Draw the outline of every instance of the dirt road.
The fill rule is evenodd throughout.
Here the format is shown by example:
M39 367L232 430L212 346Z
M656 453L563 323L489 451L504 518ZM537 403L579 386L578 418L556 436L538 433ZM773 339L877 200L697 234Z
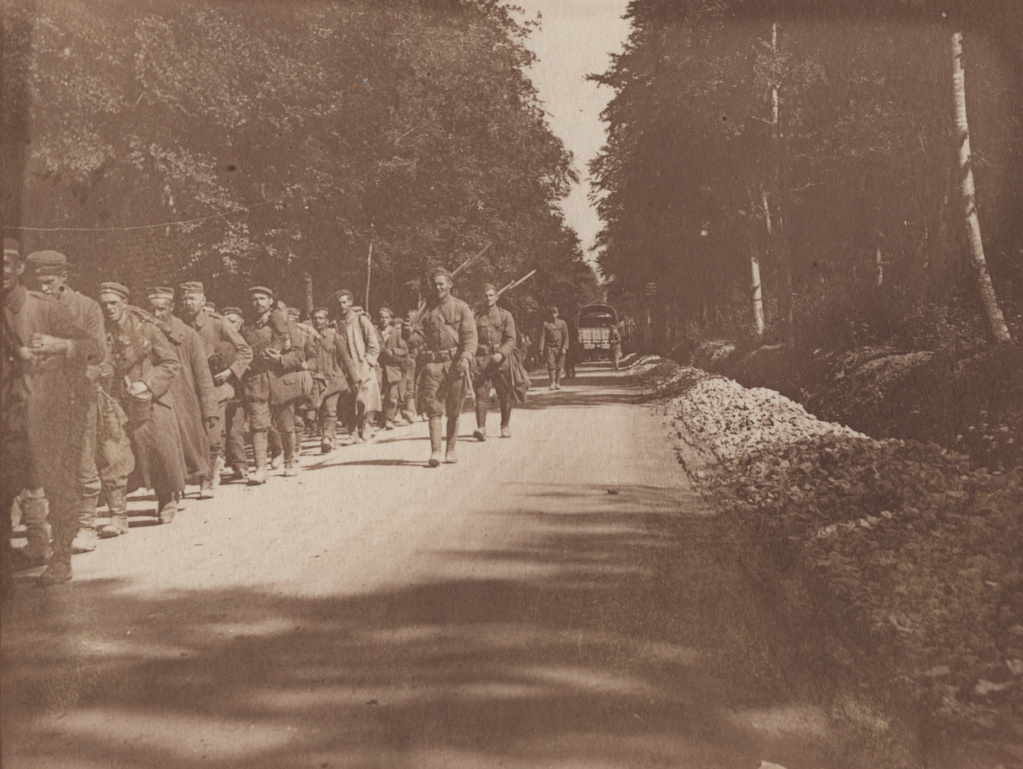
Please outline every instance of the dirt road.
M476 443L465 415L459 464L428 470L425 423L382 434L378 443L343 448L327 459L309 455L298 478L274 478L262 489L228 484L213 501L190 501L171 527L134 525L130 534L75 559L76 580L44 591L22 581L5 609L3 628L2 723L4 767L367 767L450 768L757 767L763 759L791 768L867 766L806 693L812 685L782 662L786 641L746 582L729 534L680 473L660 419L638 401L628 374L581 366L578 382L555 394L541 380L529 407L514 413L514 438Z

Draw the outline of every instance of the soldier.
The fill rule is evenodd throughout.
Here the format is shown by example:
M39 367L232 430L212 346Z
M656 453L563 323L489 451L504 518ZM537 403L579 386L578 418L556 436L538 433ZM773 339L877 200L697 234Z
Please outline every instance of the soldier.
M355 307L353 294L347 290L340 290L335 296L339 306L338 333L351 359L358 387L354 388L346 412L349 430L355 442L363 442L372 437L371 413L381 410L381 396L375 370L380 352L380 347L377 334L369 318Z
M434 468L440 465L445 413L447 417L446 452L444 461L453 464L456 460L456 448L459 416L477 346L477 332L472 312L467 304L451 295L453 283L451 273L441 267L431 274L434 295L411 334L412 343L420 346L417 361L417 394L419 411L428 415L431 447L431 454L427 465Z
M130 442L124 430L125 417L118 404L98 386L102 365L93 364L85 367L83 375L72 380L72 396L76 406L75 415L85 420L80 429L82 437L81 459L78 473L79 527L72 546L72 553L92 552L96 546L96 513L102 488L123 487L134 465ZM68 269L66 256L56 251L40 251L29 255L28 262L33 268L36 280L42 292L52 297L67 310L75 327L87 334L101 350L100 363L107 358L106 334L102 311L95 300L71 289L67 283Z
M42 561L50 561L39 582L46 586L71 580L71 547L78 528L80 506L77 481L81 463L86 404L75 401L73 395L86 375L87 366L100 364L103 350L97 339L75 325L68 309L43 293L27 290L20 280L25 268L17 241L4 238L4 297L2 389L3 397L3 457L0 490L0 517L3 521L2 563L0 578L6 591L11 566L10 537L10 511L13 498L22 488L43 488L48 499L53 541L31 542L27 546L38 544Z
M349 380L353 383L359 379L345 345L338 334L329 324L329 313L326 308L318 307L313 310L312 317L313 325L320 337L314 341L312 353L307 359L317 382L319 404L317 414L321 438L321 453L326 454L334 450L336 439L337 409L340 397L350 395L354 391Z
M416 407L416 387L415 382L416 360L418 352L418 346L413 344L410 338L412 329L416 325L418 316L417 310L409 310L402 325L402 335L408 348L408 353L403 362L403 388L405 400L403 404L402 413L403 418L410 424L415 421Z
M216 428L220 418L215 389L204 345L197 332L174 314L174 290L168 287L155 287L148 291L150 310L167 338L174 346L181 368L181 374L172 382L171 390L183 448L187 480L200 485L200 498L212 498L212 465L208 433Z
M620 370L621 346L621 335L618 324L611 326L609 334L610 356L615 370Z
M234 399L235 407L232 411L232 417L237 410L238 399L244 374L253 361L253 351L236 328L227 318L208 309L203 283L196 281L181 283L181 313L183 318L198 334L202 341L208 363L212 364L221 358L214 358L219 345L227 345L234 351L233 360L226 366L210 365L213 382L217 389L217 408L218 420L207 432L210 449L211 474L208 487L204 489L210 495L219 484L221 471L224 465L224 443L228 428L227 412L229 403ZM240 321L240 309L237 316Z
M246 409L251 427L255 469L248 482L252 485L265 484L267 477L267 431L273 421L282 438L286 475L294 475L293 411L288 408L289 404L277 402L272 396L273 380L282 376L293 355L290 349L291 343L286 317L274 307L274 292L263 285L249 288L252 306L253 321L242 328L242 334L255 353L253 362L245 376L244 387Z
M249 478L248 463L245 447L245 436L247 424L247 418L244 399L244 380L252 361L251 356L248 365L234 388L234 396L227 401L225 407L225 462L234 472L234 477L246 482ZM244 314L241 308L230 306L223 309L222 314L227 325L241 336L241 330L244 324ZM242 336L242 340L251 353L252 349Z
M554 390L561 390L561 375L569 345L569 332L566 322L559 318L559 312L557 307L551 307L548 320L543 323L540 334L539 345L539 351L541 359L545 359L550 382L549 389Z
M389 430L394 429L394 423L398 415L399 404L403 402L402 386L404 375L402 367L408 354L408 346L402 336L401 327L394 325L394 312L388 307L384 306L378 310L381 353L379 359L382 408L381 418L382 426Z
M171 523L177 511L177 499L185 488L184 454L171 385L181 374L181 365L173 345L160 329L160 322L147 312L129 304L129 290L118 282L105 282L100 285L98 300L104 315L110 359L101 379L103 388L119 401L128 418L126 428L135 458L135 466L125 488L106 490L112 520L100 530L100 538L118 536L128 532L126 493L138 488L154 489L157 497L157 515L161 523Z
M510 417L514 393L511 368L511 359L516 343L515 321L511 313L497 305L498 295L496 287L491 284L484 284L484 298L486 309L476 320L478 343L476 354L476 410L477 428L473 434L478 441L486 440L486 427L487 407L491 385L497 391L501 415L501 438L510 438Z

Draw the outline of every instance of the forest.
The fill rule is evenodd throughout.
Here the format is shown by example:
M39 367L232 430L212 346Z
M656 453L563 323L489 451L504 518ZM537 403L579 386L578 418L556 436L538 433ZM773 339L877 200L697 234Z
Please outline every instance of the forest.
M566 227L557 204L576 175L572 157L553 133L526 71L533 57L525 44L532 25L495 0L293 2L216 0L199 5L160 0L14 0L6 3L3 43L3 94L4 174L3 221L9 233L20 237L25 251L55 247L70 256L75 286L89 293L103 280L122 280L134 290L191 279L202 279L218 303L238 303L251 282L268 283L290 304L309 310L346 286L370 309L389 302L401 313L419 300L424 273L438 264L454 269L489 245L459 276L461 296L476 297L484 281L504 285L536 268L539 273L504 300L526 326L538 321L543 307L556 302L570 310L592 298L597 285L574 232Z
M1021 34L1023 23L1018 2L937 3L926 0L841 0L837 2L718 0L634 0L628 9L633 31L623 53L597 79L616 93L605 113L609 141L591 166L595 178L592 193L603 220L598 260L613 299L637 306L653 327L653 347L670 350L686 334L721 335L753 346L779 344L807 351L884 344L910 350L929 350L952 343L963 348L1018 338L1023 302L1023 222L1021 216ZM960 116L956 100L965 90L965 113ZM989 315L994 305L1005 322ZM966 191L967 175L976 197Z

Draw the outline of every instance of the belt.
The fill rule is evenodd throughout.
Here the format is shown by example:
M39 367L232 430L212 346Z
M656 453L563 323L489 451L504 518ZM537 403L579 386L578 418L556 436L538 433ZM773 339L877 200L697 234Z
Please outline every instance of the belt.
M439 351L432 351L428 350L422 351L419 354L425 362L431 363L438 362L448 362L452 361L457 353L457 347Z
M493 346L488 344L480 344L477 348L477 356L481 356L488 355L492 352Z

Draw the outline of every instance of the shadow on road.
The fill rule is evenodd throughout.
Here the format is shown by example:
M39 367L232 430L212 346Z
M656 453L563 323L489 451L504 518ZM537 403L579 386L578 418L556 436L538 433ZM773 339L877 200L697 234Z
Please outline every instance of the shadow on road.
M804 701L779 693L793 688L761 642L774 632L749 595L715 516L679 513L679 490L640 486L545 486L524 485L513 515L527 532L516 545L492 550L435 552L437 562L473 575L322 599L305 599L250 590L203 590L143 599L133 595L127 581L84 582L49 591L22 592L4 619L6 665L2 685L5 747L16 746L20 765L54 765L70 754L74 766L233 767L478 767L487 765L565 767L756 767L762 757L789 766L856 767L840 746L821 747L826 725ZM101 629L84 636L74 628L102 608ZM538 497L562 500L558 514L539 511Z

